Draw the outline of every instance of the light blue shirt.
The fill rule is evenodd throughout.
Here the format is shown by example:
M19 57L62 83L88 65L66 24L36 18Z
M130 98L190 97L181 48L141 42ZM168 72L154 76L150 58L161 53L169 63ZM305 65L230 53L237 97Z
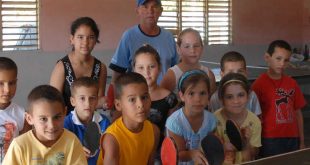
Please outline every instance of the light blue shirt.
M112 58L110 66L111 69L117 71L112 65L113 65L124 71L131 71L132 69L131 65L132 61L132 57L133 57L137 49L138 49L145 44L149 44L157 50L161 59L161 72L158 78L157 83L159 83L166 72L168 68L174 66L178 61L178 57L176 49L176 44L174 39L171 33L163 28L160 28L160 32L159 35L153 36L149 36L143 33L140 29L138 25L136 25L125 32L122 37L114 55Z
M167 120L166 123L166 128L170 131L179 136L183 137L186 143L186 149L190 150L194 149L198 149L200 148L202 139L208 135L209 133L214 131L216 127L217 121L215 116L211 113L206 110L204 112L204 117L203 122L200 128L196 133L192 130L191 126L184 113L183 112L183 108L181 108L173 113ZM193 160L188 162L179 162L179 165L190 165L194 164Z

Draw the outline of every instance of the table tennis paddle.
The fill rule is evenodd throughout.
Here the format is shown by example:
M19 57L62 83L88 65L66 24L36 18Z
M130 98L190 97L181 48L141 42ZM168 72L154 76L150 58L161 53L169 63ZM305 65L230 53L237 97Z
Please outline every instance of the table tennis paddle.
M96 154L99 149L100 143L100 139L101 135L100 130L98 124L94 122L91 122L86 125L86 126L84 134L83 144L86 148L90 150L91 154L92 155L96 155Z
M222 165L222 164L224 160L224 150L223 145L221 141L218 137L213 134L208 134L207 136L203 138L201 142L201 146L206 158L207 158L209 165Z
M112 84L110 84L107 91L107 107L110 111L113 107L114 105L114 85Z
M235 147L238 151L241 151L242 149L242 138L240 130L238 125L232 120L227 120L226 123L226 133L230 141Z
M171 137L165 137L162 143L161 150L161 155L162 165L177 165L178 161L178 152L176 144L173 138Z

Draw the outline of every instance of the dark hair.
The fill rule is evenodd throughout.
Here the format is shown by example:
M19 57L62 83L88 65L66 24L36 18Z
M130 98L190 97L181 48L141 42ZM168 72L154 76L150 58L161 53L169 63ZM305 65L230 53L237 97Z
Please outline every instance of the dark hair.
M16 64L12 59L5 57L0 57L0 71L3 70L11 70L16 72L16 76L17 75L18 69Z
M73 22L72 21L71 28L71 35L75 36L73 35L75 34L77 29L82 25L85 25L90 27L94 33L96 38L96 42L99 43L100 43L99 38L99 34L100 32L96 23L92 18L88 17L81 17L77 19Z
M292 51L291 47L289 43L283 40L276 40L272 42L271 42L268 47L267 52L271 57L274 52L276 47L281 48L283 48L289 51L290 52Z
M133 72L127 72L122 74L116 79L115 86L115 98L118 99L121 97L122 93L123 87L130 84L144 84L147 88L147 82L146 80L141 74Z
M97 92L99 88L98 83L99 82L90 77L81 77L75 80L74 81L71 86L70 89L72 97L75 93L77 88L82 87L93 87L97 89Z
M188 28L183 30L178 34L177 38L177 42L176 42L178 46L180 46L182 42L182 38L184 34L189 33L194 33L200 40L201 45L203 45L203 42L200 34L199 31L196 30L192 28Z
M205 82L207 86L208 90L208 94L210 94L210 81L208 76L204 71L197 69L193 70L191 70L184 73L182 75L179 80L178 85L178 90L182 92L183 93L185 93L186 89L190 86L195 86L201 81Z
M243 75L239 73L228 73L222 78L219 84L218 95L219 99L223 99L226 89L226 88L228 85L229 84L240 84L244 90L248 93L249 93L250 89L250 85L246 77Z
M37 101L42 100L50 102L58 102L65 107L65 104L61 93L55 87L48 85L41 85L36 87L29 93L28 98L28 110L31 111L32 109L32 105Z
M143 53L148 54L154 57L160 69L161 67L160 57L156 49L152 47L152 46L148 44L145 44L139 48L135 53L132 59L132 68L134 68L136 64L136 57Z
M246 68L246 61L243 55L238 52L234 51L230 51L226 53L222 56L220 63L221 71L224 71L224 66L226 62L243 62L244 68Z

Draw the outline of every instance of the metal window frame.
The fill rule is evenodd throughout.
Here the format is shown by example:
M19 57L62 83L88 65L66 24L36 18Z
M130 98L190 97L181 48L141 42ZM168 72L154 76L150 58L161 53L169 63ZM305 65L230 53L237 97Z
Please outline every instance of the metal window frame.
M231 16L232 8L232 0L162 0L162 4L164 9L162 16L159 19L159 25L164 27L172 32L176 38L178 33L182 30L186 28L191 27L198 30L200 32L203 39L205 43L209 45L214 44L231 44L232 42L232 20ZM227 23L226 21L227 26L223 26L229 30L216 31L213 33L223 33L219 36L214 35L216 34L212 34L212 29L209 28L210 23L214 24L218 21L215 21L211 22L209 15L211 7L210 3L219 3L219 4L223 3L226 5L227 15ZM198 22L203 24L205 25L199 28L198 28L194 26L184 26L184 22L183 18L186 18L182 15L186 6L181 3L184 2L203 2L203 9L201 9L203 13L203 18ZM177 5L175 7L176 9L172 11L169 11L169 7L172 8L171 6L166 6L164 5L169 3ZM222 40L218 42L216 41L211 41L217 38L215 37L227 37L227 40ZM170 17L164 14L169 13L170 12L178 12L173 16L175 17ZM169 23L177 25L175 26L165 26L165 24L170 24ZM173 21L169 22L169 18L172 20L176 20L176 22ZM211 18L212 20L216 19L216 16L215 16ZM202 17L192 17L197 19ZM227 35L223 35L226 34L227 32ZM219 11L222 12L224 11ZM189 23L191 22L186 22ZM213 26L216 27L218 26Z
M0 2L1 6L0 11L1 11L0 24L1 29L0 32L0 47L2 51L7 51L30 50L39 50L39 37L40 39L39 32L39 0L1 0ZM26 20L27 17L32 17L33 20ZM17 17L15 18L7 18L9 17ZM20 17L20 20L17 20L18 17ZM7 13L11 11L14 13ZM5 17L8 20L4 20Z

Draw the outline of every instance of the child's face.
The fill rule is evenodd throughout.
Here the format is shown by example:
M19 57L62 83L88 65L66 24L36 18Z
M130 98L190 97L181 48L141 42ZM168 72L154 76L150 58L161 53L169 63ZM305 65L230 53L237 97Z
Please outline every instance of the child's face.
M223 98L223 105L225 110L229 113L234 114L238 114L242 112L246 109L246 105L248 100L248 95L246 91L240 84L232 83L226 86Z
M265 54L265 59L269 67L269 71L270 71L272 75L277 76L283 75L282 74L283 72L286 67L287 67L291 53L287 50L283 48L276 47L274 52L271 57L269 54Z
M147 85L146 85L142 83L136 83L132 84L129 84L125 86L122 87L122 93L120 97L120 98L115 100L115 105L117 110L122 111L122 114L124 122L132 124L143 123L146 119L150 110L151 102L149 94Z
M26 118L28 122L28 123L34 127L34 131L33 131L36 137L40 142L46 146L50 146L52 145L59 139L63 132L64 118L66 113L65 112L65 108L61 103L56 101L52 102L51 102L44 100L38 100L33 103L31 108L32 108L29 113L28 112Z
M244 68L244 63L241 61L226 61L224 64L223 70L221 71L221 75L222 77L229 73L239 73L245 76L247 76L247 71L245 67Z
M142 53L137 56L136 57L136 63L134 67L134 71L144 76L148 84L148 86L155 84L157 82L157 78L159 74L160 70L159 65L153 55L147 54Z
M12 70L1 70L0 73L0 109L5 109L11 102L11 101L15 94L16 90L17 82L16 71Z
M71 103L75 108L75 110L78 116L82 123L87 123L92 119L93 115L94 112L98 103L98 91L96 87L87 87L81 86L76 88L74 94L71 98Z
M71 34L71 40L70 38L71 43L74 47L75 52L84 55L89 55L93 49L96 43L96 37L94 33L90 27L85 25L81 25L76 31L74 35L72 36Z
M198 63L201 56L202 55L203 47L200 41L200 39L196 34L192 32L188 32L188 33L183 34L182 38L182 42L180 46L178 46L178 52L181 57L182 61L188 64L194 64Z
M208 89L206 83L202 81L200 81L193 87L194 86L189 86L185 91L185 93L179 92L179 93L181 99L184 103L185 110L187 110L192 113L199 113L203 112L204 108L208 105L209 101L207 100L209 100L208 95L209 97Z

